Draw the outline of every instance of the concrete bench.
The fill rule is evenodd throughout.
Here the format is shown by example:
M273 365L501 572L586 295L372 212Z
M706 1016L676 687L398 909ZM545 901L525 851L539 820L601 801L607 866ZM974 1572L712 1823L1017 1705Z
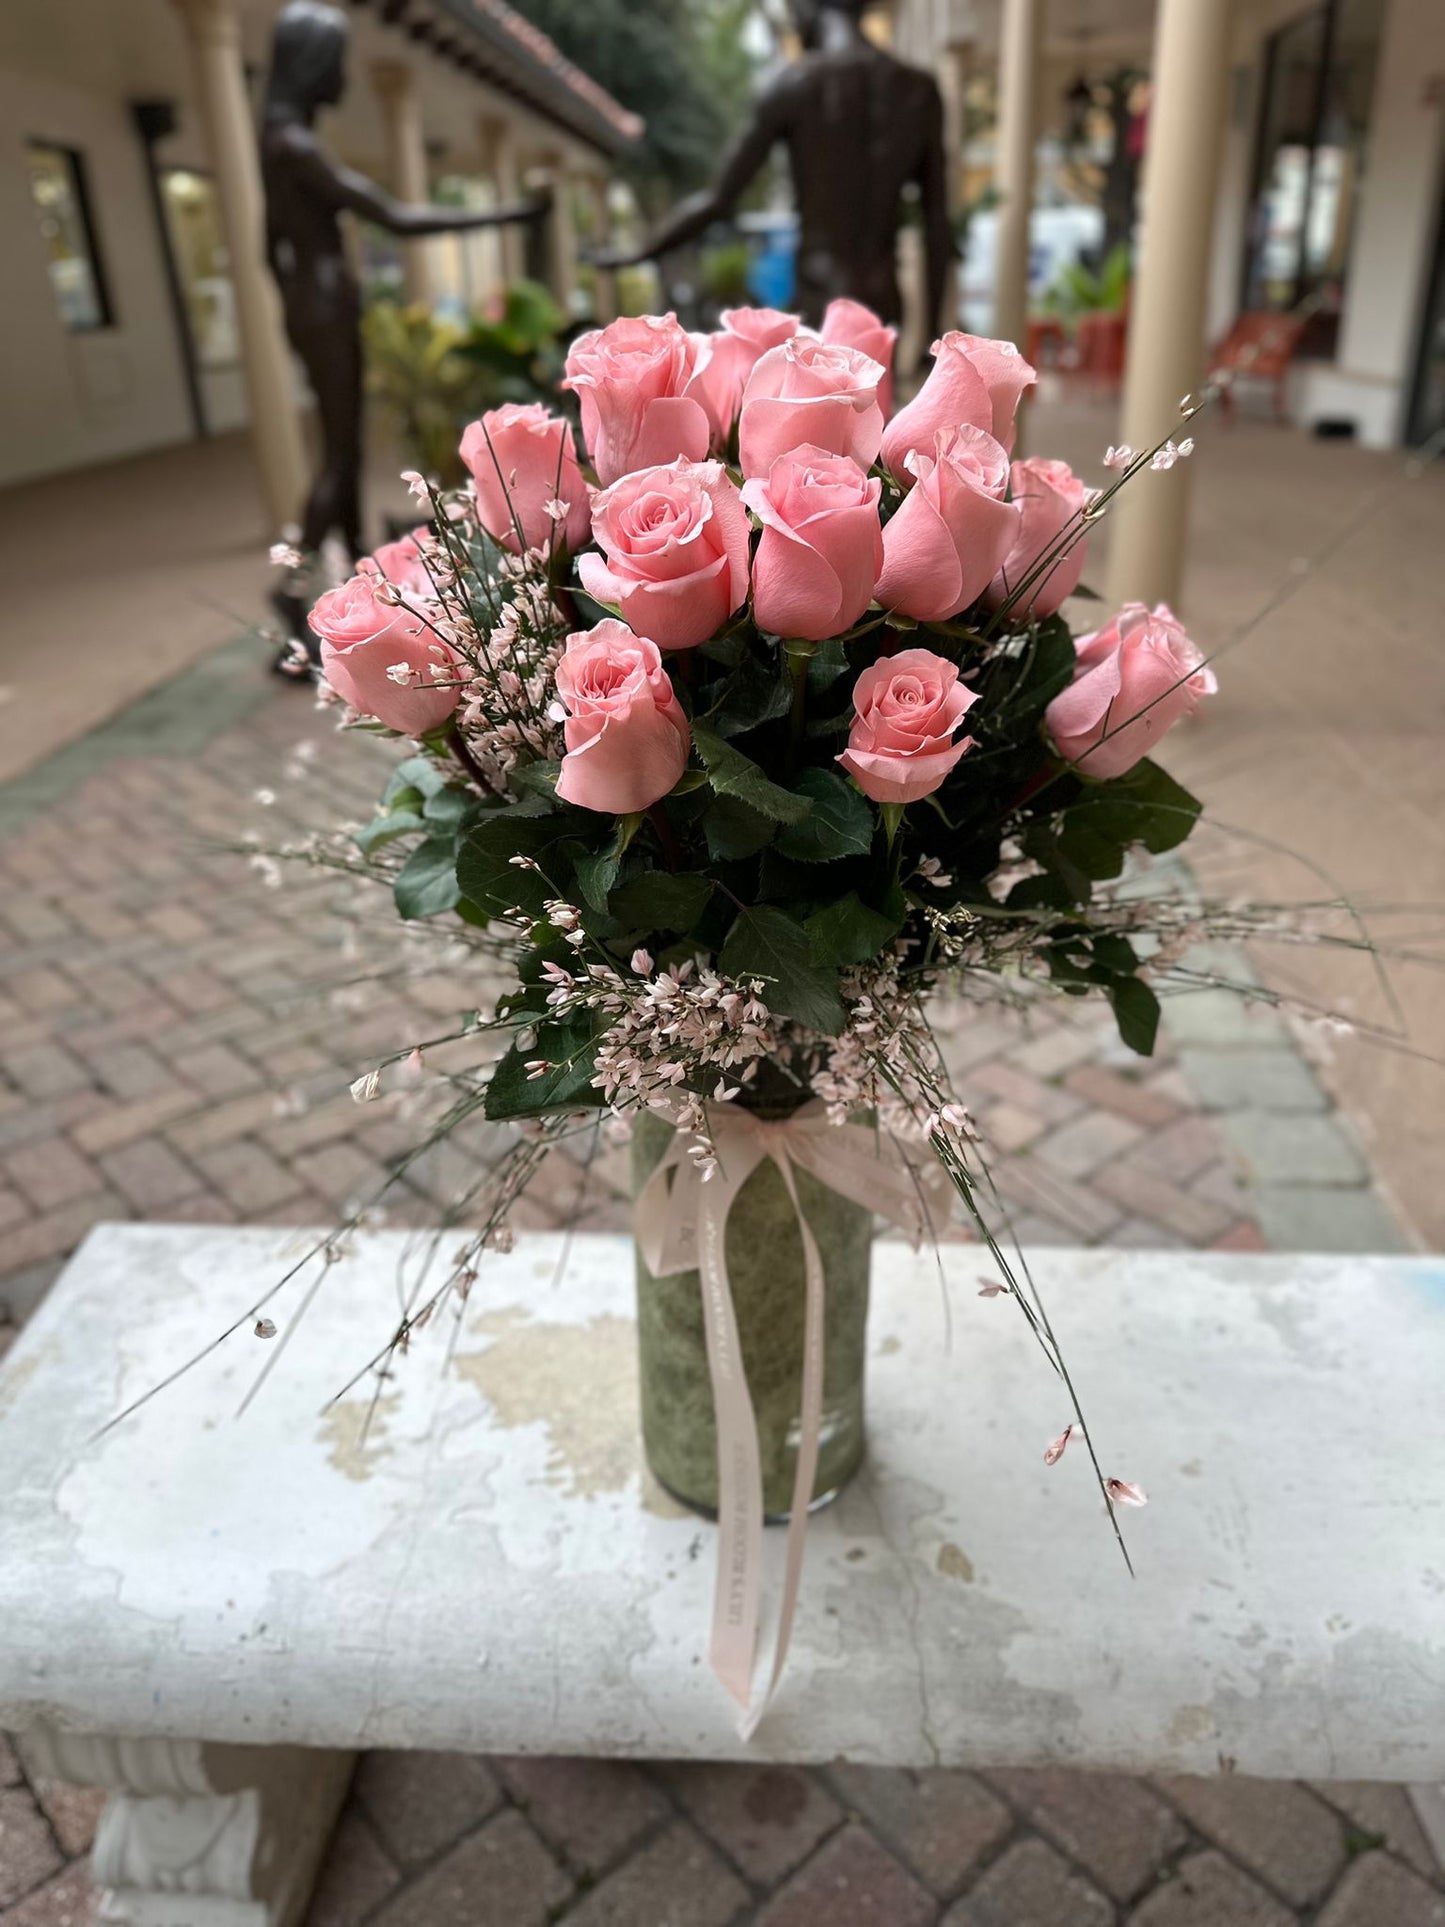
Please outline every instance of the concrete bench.
M1048 1470L1041 1456L1069 1409L1010 1303L976 1296L977 1253L951 1250L952 1349L934 1264L892 1243L878 1247L869 1381L871 1460L854 1487L812 1524L794 1657L774 1708L746 1750L704 1658L712 1581L712 1533L643 1480L637 1431L630 1247L622 1238L578 1238L558 1282L559 1240L533 1236L485 1267L458 1334L444 1317L419 1333L361 1440L367 1390L327 1404L391 1328L407 1236L378 1233L332 1270L275 1372L239 1422L235 1407L270 1352L246 1330L117 1430L96 1430L254 1300L296 1251L296 1233L108 1226L92 1234L0 1372L0 1726L21 1730L46 1771L115 1788L94 1852L111 1919L141 1927L272 1927L297 1920L356 1749L372 1747L942 1765L1037 1764L1416 1781L1445 1777L1445 1478L1438 1444L1445 1268L1439 1261L1040 1251L1037 1270L1109 1472L1144 1484L1150 1507L1124 1516L1139 1577L1127 1577L1078 1446ZM272 1309L283 1335L305 1276Z

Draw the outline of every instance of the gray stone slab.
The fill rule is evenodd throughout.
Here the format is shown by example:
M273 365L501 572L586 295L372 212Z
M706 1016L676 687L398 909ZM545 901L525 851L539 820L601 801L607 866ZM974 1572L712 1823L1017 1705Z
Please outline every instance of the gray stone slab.
M1182 1049L1179 1054L1180 1067L1202 1105L1213 1111L1250 1110L1273 1113L1319 1112L1327 1108L1328 1099L1309 1065L1291 1048L1260 1047L1251 1049Z
M1334 1116L1301 1114L1285 1115L1243 1111L1229 1114L1224 1121L1227 1139L1242 1164L1245 1181L1253 1185L1282 1184L1329 1186L1364 1185L1369 1173L1357 1147Z
M871 1460L857 1483L812 1524L794 1654L779 1700L748 1747L706 1663L713 1534L645 1483L638 1449L630 1249L624 1238L577 1238L558 1281L559 1239L531 1236L484 1268L459 1331L443 1316L418 1335L359 1443L364 1393L329 1402L387 1331L419 1248L402 1233L375 1234L331 1270L264 1390L239 1420L236 1406L269 1352L247 1327L127 1423L97 1436L105 1421L244 1310L297 1254L292 1233L128 1226L94 1232L0 1370L0 1724L281 1745L942 1764L1059 1764L1210 1773L1225 1756L1244 1774L1425 1780L1445 1777L1445 1667L1440 1598L1445 1469L1429 1446L1438 1418L1445 1261L1041 1250L1036 1269L1110 1473L1142 1482L1152 1503L1124 1518L1139 1578L1126 1575L1081 1450L1046 1469L1042 1449L1069 1416L1061 1391L1007 1300L979 1300L972 1252L948 1253L956 1327L950 1350L932 1258L880 1246L870 1336ZM314 1276L305 1271L269 1311L284 1332Z
M1287 1034L1276 1013L1264 1002L1251 1002L1238 992L1221 986L1195 991L1167 991L1162 1000L1165 1026L1177 1045L1204 1049L1225 1048L1279 1048L1287 1044Z
M1331 1187L1318 1185L1266 1184L1250 1190L1250 1205L1262 1234L1272 1249L1281 1252L1305 1252L1323 1248L1342 1255L1407 1251L1409 1243L1376 1193L1367 1185Z

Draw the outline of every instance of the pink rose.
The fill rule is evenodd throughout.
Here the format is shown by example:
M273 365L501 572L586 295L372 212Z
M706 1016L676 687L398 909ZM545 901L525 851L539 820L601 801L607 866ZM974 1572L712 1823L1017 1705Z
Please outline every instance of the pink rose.
M707 456L711 425L704 405L686 393L700 358L699 340L683 330L673 314L621 319L577 338L568 353L562 385L579 393L584 438L600 481L605 487L626 473L684 458L698 462Z
M760 627L784 637L817 641L840 634L858 620L871 601L884 550L879 517L880 481L866 476L851 459L805 446L776 458L766 478L755 477L743 485L742 500L763 522L763 533L753 561L753 614Z
M933 454L910 453L906 462L918 481L884 528L884 564L874 593L882 606L924 621L946 620L972 604L990 583L1018 537L1020 507L1004 500L1010 470L1005 450L988 433L968 425L936 436Z
M1019 618L1052 616L1074 591L1083 573L1088 543L1078 519L1091 493L1065 462L1028 457L1011 464L1011 498L1020 508L1021 522L1015 542L984 597L990 608L998 608L1072 526L1079 533L1072 546L1041 575L1035 586L1011 605L1010 615Z
M567 748L557 785L558 797L587 809L621 815L647 809L675 786L685 767L691 742L690 729L654 642L634 635L623 623L608 618L590 630L570 635L556 670L556 687L568 714L563 731Z
M490 411L467 427L460 442L460 457L472 475L479 522L488 534L510 551L548 550L562 541L573 551L586 540L589 528L588 489L580 470L570 427L563 418L550 414L542 404L508 404ZM560 523L554 521L547 504L560 500L567 512Z
M874 359L850 347L827 344L810 335L799 334L761 355L745 385L739 422L740 460L745 477L766 474L778 456L803 446L851 457L864 471L877 459L884 423L877 393L887 371Z
M1106 628L1077 640L1076 679L1048 705L1044 721L1059 755L1090 776L1106 780L1124 774L1149 753L1175 723L1218 687L1214 675L1167 605L1160 603L1151 612L1143 603L1130 602Z
M419 541L432 533L426 525L421 525L403 537L379 546L371 555L362 557L357 564L358 574L379 576L400 590L410 599L435 597L436 590L432 575L423 558Z
M850 347L860 351L883 366L886 373L878 391L879 403L886 421L893 413L893 370L898 332L897 328L886 324L867 306L851 299L839 298L830 302L825 312L821 329L821 339L826 343Z
M936 433L965 424L984 430L1009 451L1013 447L1017 406L1023 391L1037 380L1036 373L1012 343L973 336L955 330L933 344L934 365L918 394L891 420L881 446L885 466L906 486L906 456L913 450L932 450Z
M854 688L855 715L847 750L837 758L867 796L879 803L910 803L934 792L972 743L972 737L953 742L953 733L979 697L960 682L957 667L927 650L913 647L881 659L862 672Z
M738 491L719 461L695 462L679 459L669 465L651 467L626 476L593 498L593 534L604 554L583 553L577 567L586 592L600 602L618 606L631 629L666 649L689 648L713 636L748 596L749 523Z
M767 308L739 308L722 312L723 329L713 333L687 392L702 403L710 418L713 448L724 451L740 409L744 386L758 360L765 352L798 334L802 325L798 316Z
M417 616L377 600L377 576L361 573L321 596L309 615L310 625L321 640L321 660L326 681L353 709L402 734L418 738L444 723L457 707L461 690L455 683L433 684L437 674L449 675L459 659L455 651L437 639Z

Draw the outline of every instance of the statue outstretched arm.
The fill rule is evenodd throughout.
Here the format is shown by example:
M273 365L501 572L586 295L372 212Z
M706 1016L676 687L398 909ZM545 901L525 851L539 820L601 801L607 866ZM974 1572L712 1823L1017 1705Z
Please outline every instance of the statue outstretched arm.
M427 204L411 204L399 201L361 173L334 160L315 142L309 139L291 149L300 187L326 200L333 208L346 209L396 234L408 237L421 237L539 218L550 204L545 196L499 208L483 210L448 208Z
M931 100L918 176L923 222L929 326L933 329L956 326L953 318L943 316L949 266L955 248L949 214L948 172L945 150L942 100L935 88Z
M683 200L672 214L643 245L635 249L598 251L591 258L600 266L613 268L631 266L663 255L691 241L732 212L746 189L763 167L775 145L787 132L788 117L786 79L768 91L756 104L752 119L728 151L714 185Z

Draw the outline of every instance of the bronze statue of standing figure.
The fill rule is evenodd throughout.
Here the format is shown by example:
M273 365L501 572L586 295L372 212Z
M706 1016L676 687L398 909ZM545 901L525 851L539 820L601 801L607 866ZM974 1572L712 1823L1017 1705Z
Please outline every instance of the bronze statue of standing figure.
M766 86L744 131L725 158L716 186L685 201L643 248L599 256L601 265L619 267L660 256L694 238L731 213L778 143L788 150L801 231L794 306L815 326L835 297L849 297L868 305L885 321L896 322L902 313L895 258L902 192L913 184L920 197L926 260L928 324L935 332L941 320L951 250L942 98L933 77L875 46L858 24L865 0L793 0L792 9L804 51Z
M345 91L348 19L340 9L317 0L289 0L276 21L261 133L261 168L265 194L267 255L281 293L287 336L304 365L316 398L322 445L322 462L305 507L299 546L313 555L332 531L338 532L354 563L364 551L361 499L363 401L360 291L347 258L338 217L345 210L409 239L536 218L547 211L545 200L485 211L406 205L327 155L313 127L320 109L337 104Z

